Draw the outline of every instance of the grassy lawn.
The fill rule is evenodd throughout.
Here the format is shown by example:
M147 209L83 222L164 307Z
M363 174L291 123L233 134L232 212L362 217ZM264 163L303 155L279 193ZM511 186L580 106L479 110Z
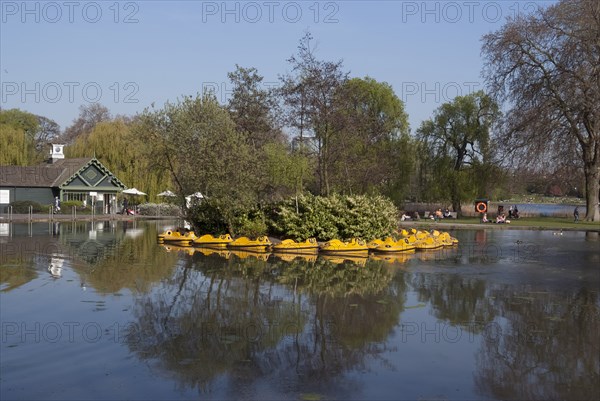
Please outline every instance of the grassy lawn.
M483 224L479 222L479 218L475 217L463 217L458 219L444 219L437 223L429 219L423 219L416 221L406 222L406 224L401 223L401 225L429 225L434 226L455 225L473 225L479 228L485 227L494 228L508 228L513 227L518 228L545 229L586 230L596 230L600 231L600 222L585 222L583 221L575 222L571 219L556 217L530 217L511 220L511 224L499 224L489 223Z

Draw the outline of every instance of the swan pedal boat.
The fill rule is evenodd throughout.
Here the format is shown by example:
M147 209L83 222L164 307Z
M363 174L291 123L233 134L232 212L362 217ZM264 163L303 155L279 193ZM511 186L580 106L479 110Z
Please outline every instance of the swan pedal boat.
M255 252L266 251L272 244L268 237L264 236L261 236L254 240L247 237L239 237L226 245L231 248L250 249Z
M273 250L277 252L293 252L297 253L301 252L305 253L310 252L310 253L318 251L318 244L315 238L309 238L305 241L301 242L297 242L291 239L286 239L279 243L272 246Z
M179 231L170 230L165 231L165 232L158 235L158 241L171 242L183 245L188 245L197 238L193 231L190 231L182 235Z
M347 242L336 239L331 240L323 244L320 248L321 252L332 254L357 255L368 254L369 249L367 243L360 239L354 238Z
M432 237L427 237L417 242L416 241L415 246L416 250L426 250L437 249L443 247L443 244Z
M229 234L219 235L221 236L216 237L210 234L206 234L199 237L193 241L194 245L212 247L225 247L233 241L233 240Z
M375 252L387 253L396 252L405 252L414 250L415 246L414 242L409 242L407 238L403 238L397 241L390 237L389 237L384 241L380 240L376 240L372 241L369 245L369 249Z

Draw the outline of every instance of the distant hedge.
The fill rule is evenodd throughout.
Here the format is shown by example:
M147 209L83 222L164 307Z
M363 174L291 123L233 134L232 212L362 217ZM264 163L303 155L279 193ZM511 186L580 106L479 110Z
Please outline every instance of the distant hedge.
M397 229L398 215L398 210L390 199L382 196L372 196L362 195L352 196L334 195L327 197L309 195L299 195L297 202L297 212L295 198L276 204L268 214L267 222L271 232L275 235L298 240L314 237L320 240L329 240L334 238L347 239L354 237L362 238L367 240L392 234Z
M162 203L158 204L154 203L146 203L138 206L139 213L140 215L159 216L178 216L181 214L181 210L179 206L172 204Z
M40 203L33 201L29 201L25 200L23 201L15 201L10 204L13 208L13 213L18 214L24 214L29 213L29 207L32 206L32 213L48 213L50 205L41 205Z

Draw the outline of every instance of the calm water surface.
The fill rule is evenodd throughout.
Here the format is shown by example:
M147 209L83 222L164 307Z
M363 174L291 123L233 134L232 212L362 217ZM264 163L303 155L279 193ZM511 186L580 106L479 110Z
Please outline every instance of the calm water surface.
M462 241L457 248L392 257L349 260L309 256L292 257L158 246L156 237L170 222L82 223L3 224L0 228L0 399L267 399L318 400L323 399L388 400L542 399L589 400L600 398L600 243L596 237L574 232L554 236L552 232L511 230L459 231L452 233Z

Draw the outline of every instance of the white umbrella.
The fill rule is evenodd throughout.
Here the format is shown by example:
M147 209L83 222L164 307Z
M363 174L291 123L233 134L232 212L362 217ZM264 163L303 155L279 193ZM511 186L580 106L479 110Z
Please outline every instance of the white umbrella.
M205 198L204 197L200 192L196 192L196 193L189 195L185 197L186 201L186 206L189 208L191 206L191 202L192 198L201 199Z
M164 197L176 197L176 194L169 190L167 190L158 194L157 195L157 196Z
M145 195L147 194L135 188L131 188L123 191L122 192L123 194L136 195Z

